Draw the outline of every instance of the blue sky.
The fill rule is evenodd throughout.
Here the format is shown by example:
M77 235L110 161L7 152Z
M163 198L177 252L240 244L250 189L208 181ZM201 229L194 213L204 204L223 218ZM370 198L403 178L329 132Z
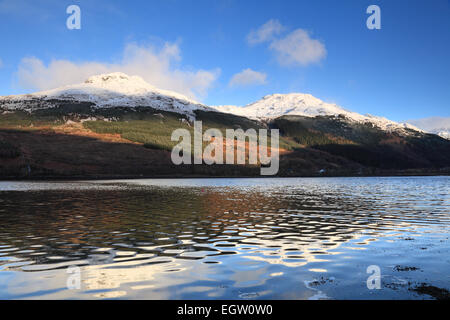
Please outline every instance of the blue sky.
M233 104L242 105L255 101L268 94L298 92L309 93L323 100L336 103L352 111L384 116L396 121L435 116L450 116L450 0L418 1L347 0L343 1L257 0L164 0L138 1L96 0L77 1L53 0L0 0L0 95L31 92L85 79L89 73L118 70L139 74L156 86L179 91L211 105ZM376 3L381 9L381 30L369 30L366 26L366 7ZM66 28L67 8L71 3L81 7L81 30L70 30Z

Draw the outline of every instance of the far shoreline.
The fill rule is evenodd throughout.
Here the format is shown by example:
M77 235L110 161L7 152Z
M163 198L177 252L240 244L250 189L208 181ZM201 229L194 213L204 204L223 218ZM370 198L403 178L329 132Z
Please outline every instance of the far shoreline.
M369 175L365 174L357 175L329 175L325 174L319 175L307 175L289 176L285 175L265 176L258 175L240 176L216 176L194 175L130 175L94 175L54 176L17 177L0 177L0 182L48 182L71 181L91 181L114 180L138 180L153 179L157 180L170 179L247 179L295 178L371 178L410 177L450 177L450 172L431 173L421 172L416 173L405 173L377 174Z

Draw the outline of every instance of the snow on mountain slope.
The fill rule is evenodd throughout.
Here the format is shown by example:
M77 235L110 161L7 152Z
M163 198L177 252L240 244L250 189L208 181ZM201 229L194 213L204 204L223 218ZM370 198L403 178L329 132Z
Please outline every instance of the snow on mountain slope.
M413 120L409 120L408 122L427 132L431 133L436 134L446 139L450 139L450 117L431 117L429 118L417 119Z
M0 110L6 112L16 110L24 110L29 111L40 109L55 107L59 105L61 101L86 102L92 103L94 108L123 107L151 107L155 109L188 115L191 120L195 118L194 110L215 111L233 114L259 120L272 119L285 115L297 115L310 117L321 116L335 116L342 115L351 121L364 122L369 122L384 130L396 130L408 128L418 131L423 131L407 123L398 123L385 118L368 115L363 115L346 110L335 104L327 103L309 94L294 93L290 94L275 94L266 96L262 99L244 107L228 106L209 107L180 94L170 91L158 89L137 76L129 76L123 73L114 73L92 76L83 83L66 86L50 90L29 94L0 97Z
M50 107L54 106L54 100L85 102L93 103L95 107L103 108L110 107L135 107L139 106L148 107L152 107L161 110L176 112L193 116L193 111L198 109L207 111L212 109L206 106L177 93L159 89L147 83L141 78L137 76L129 76L123 73L118 72L93 76L86 80L84 83L66 86L55 89L30 94L0 97L0 107L7 110L42 108ZM31 102L38 101L38 104Z
M450 130L446 131L441 131L433 132L436 134L442 137L443 138L450 140Z
M308 117L323 116L335 116L342 115L351 120L359 122L369 122L384 130L389 130L387 131L409 128L417 131L421 130L407 123L399 123L380 117L369 115L363 115L346 110L335 104L327 103L309 94L295 93L289 94L276 94L265 96L260 100L243 107L231 106L218 106L212 107L221 112L230 113L258 120L273 119L285 115L296 115Z

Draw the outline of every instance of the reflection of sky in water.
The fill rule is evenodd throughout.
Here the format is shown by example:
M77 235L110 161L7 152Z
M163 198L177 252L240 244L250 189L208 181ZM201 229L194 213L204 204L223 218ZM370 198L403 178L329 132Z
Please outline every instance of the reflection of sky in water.
M450 179L446 177L393 178L181 179L44 183L22 182L0 182L0 298L148 298L152 299L253 298L273 298L302 299L313 297L351 298L393 298L416 297L403 284L409 282L431 282L436 286L450 289L450 264L448 235L450 218ZM367 265L378 264L383 272L384 289L376 292L368 290L365 284ZM79 265L82 271L82 290L66 290L67 268L71 265ZM416 271L400 273L394 270L397 265L418 267Z

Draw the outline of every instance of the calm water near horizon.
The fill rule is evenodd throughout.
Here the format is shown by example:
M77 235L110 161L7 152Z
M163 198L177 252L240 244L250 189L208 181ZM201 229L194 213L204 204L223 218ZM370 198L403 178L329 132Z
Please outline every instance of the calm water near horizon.
M364 178L159 179L55 182L0 182L0 299L97 299L108 298L131 299L432 299L430 295L417 292L413 289L423 284L450 291L450 177L373 177ZM367 267L377 265L381 272L381 289L369 290L366 282L369 276ZM67 282L74 275L73 270L80 270L80 289L68 289Z

